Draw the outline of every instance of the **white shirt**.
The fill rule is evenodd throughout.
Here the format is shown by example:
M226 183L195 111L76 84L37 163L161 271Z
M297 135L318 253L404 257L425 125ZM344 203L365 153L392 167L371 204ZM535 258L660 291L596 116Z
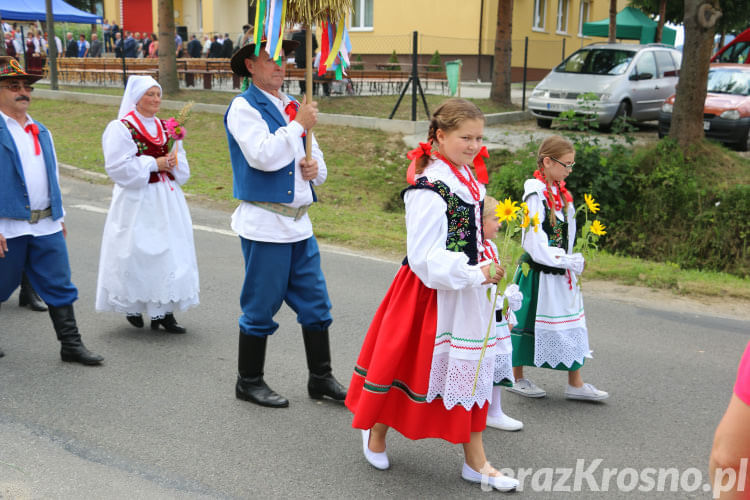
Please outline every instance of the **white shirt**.
M50 207L49 186L49 181L47 176L43 153L36 156L33 135L24 130L27 125L34 122L27 113L25 122L22 126L14 119L0 111L0 115L4 120L18 150L30 203L30 210L42 210ZM50 216L32 224L28 221L6 218L0 218L0 233L7 239L25 235L40 236L52 234L62 230L62 218L55 221ZM53 143L53 155L57 164ZM59 180L59 169L56 174Z
M300 137L304 130L297 120L290 122L283 109L292 100L282 93L282 100L261 90L264 94L276 107L287 122L287 126L278 128L272 135L259 111L254 108L243 98L234 98L227 115L227 127L239 145L244 157L252 167L265 172L273 172L283 168L293 160L295 163L295 184L294 199L288 205L295 208L311 204L313 200L312 191L308 181L303 180L299 161L305 157L305 149ZM313 235L312 224L307 214L296 221L291 217L280 215L243 201L233 214L231 227L237 234L246 239L265 242L288 243L304 240ZM327 179L327 168L321 151L312 133L309 133L313 140L312 157L318 162L318 176L312 181L315 186L322 184Z

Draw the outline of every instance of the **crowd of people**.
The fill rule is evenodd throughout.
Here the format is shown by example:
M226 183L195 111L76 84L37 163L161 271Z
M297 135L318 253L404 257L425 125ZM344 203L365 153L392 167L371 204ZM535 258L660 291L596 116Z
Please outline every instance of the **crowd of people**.
M523 256L510 286L497 292L508 298L508 308L494 307L487 298L505 276L507 264L490 239L498 233L497 201L487 195L488 176L483 159L484 116L476 105L464 99L448 99L433 112L426 141L410 153L404 191L407 254L368 328L347 390L332 374L330 347L331 304L308 209L317 201L315 189L326 181L329 170L313 131L318 119L317 102L301 102L281 91L285 72L262 49L258 57L248 37L230 59L233 73L253 79L248 89L232 99L224 119L233 176L233 193L239 204L230 219L244 260L244 279L239 298L236 398L269 408L289 407L289 400L268 386L264 370L267 346L280 326L274 319L284 302L298 315L307 360L309 397L343 402L353 415L352 427L361 430L363 458L379 471L391 467L385 439L391 428L410 439L438 438L462 446L464 459L459 476L469 482L487 484L500 491L515 490L520 483L489 464L482 440L487 427L517 432L524 424L504 414L500 403L502 386L523 397L540 398L547 394L527 377L523 367L545 368L567 372L566 399L601 402L610 395L582 380L581 369L591 355L582 295L576 279L585 270L584 256L573 251L577 234L572 194L564 184L575 165L575 147L561 136L546 137L536 153L536 169L524 183L523 201L534 222L522 232ZM161 86L149 76L130 76L117 115L103 131L104 166L115 186L103 232L95 308L122 315L130 326L141 329L147 316L152 329L183 335L189 330L177 322L174 313L199 305L198 269L189 210L181 187L191 177L187 154L180 139L171 142L167 123L157 117L161 103ZM72 281L65 240L66 232L56 156L50 131L28 114L33 84L41 76L26 73L11 56L0 58L0 138L8 146L0 152L0 178L0 302L6 301L26 277L47 307L60 344L62 361L99 366L104 358L84 347L72 307L79 295ZM737 434L746 435L744 403L734 400L717 435L712 467L724 464ZM736 394L746 403L748 366L745 362ZM284 40L281 51L288 55L300 46L297 40ZM92 48L70 39L84 55Z

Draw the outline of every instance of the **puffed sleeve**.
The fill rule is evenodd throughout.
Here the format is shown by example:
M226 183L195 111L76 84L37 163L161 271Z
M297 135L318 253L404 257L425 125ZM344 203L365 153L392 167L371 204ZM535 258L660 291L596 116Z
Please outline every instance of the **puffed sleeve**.
M175 182L180 185L182 185L190 178L190 169L185 150L183 146L183 141L176 141L177 153L177 166L172 172L175 178Z
M407 256L410 267L426 286L433 289L456 290L474 286L480 286L485 279L480 267L468 265L468 256L462 252L448 251L445 246L448 228L445 212L447 205L438 194L426 189L413 189L405 193L407 241Z
M120 186L127 189L140 189L148 185L150 173L158 171L156 159L146 155L136 156L138 149L127 127L118 120L114 120L107 125L102 137L102 144L106 170L111 179Z
M531 218L538 213L540 223L536 231L530 226L525 229L522 244L524 249L531 257L537 263L551 267L566 268L561 258L565 253L564 249L548 246L549 237L540 225L546 217L546 210L538 194L530 194L526 200Z

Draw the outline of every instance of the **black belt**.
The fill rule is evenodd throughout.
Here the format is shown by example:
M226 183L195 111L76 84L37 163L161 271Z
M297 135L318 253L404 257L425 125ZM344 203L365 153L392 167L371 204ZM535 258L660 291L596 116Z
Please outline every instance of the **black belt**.
M532 270L536 271L550 274L561 275L565 274L566 270L567 269L548 266L535 262L528 253L524 253L519 259L519 265L523 263L527 263Z

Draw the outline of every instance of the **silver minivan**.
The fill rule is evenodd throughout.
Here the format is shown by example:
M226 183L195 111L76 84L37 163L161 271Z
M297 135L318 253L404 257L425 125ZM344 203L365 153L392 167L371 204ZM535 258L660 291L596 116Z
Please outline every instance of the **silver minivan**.
M573 110L577 113L593 116L603 128L609 127L617 116L622 116L637 121L656 120L661 106L665 99L675 93L681 62L682 53L666 45L656 44L645 45L596 43L580 49L572 54L554 69L536 86L528 100L528 106L540 127L549 128L553 119L565 111Z

